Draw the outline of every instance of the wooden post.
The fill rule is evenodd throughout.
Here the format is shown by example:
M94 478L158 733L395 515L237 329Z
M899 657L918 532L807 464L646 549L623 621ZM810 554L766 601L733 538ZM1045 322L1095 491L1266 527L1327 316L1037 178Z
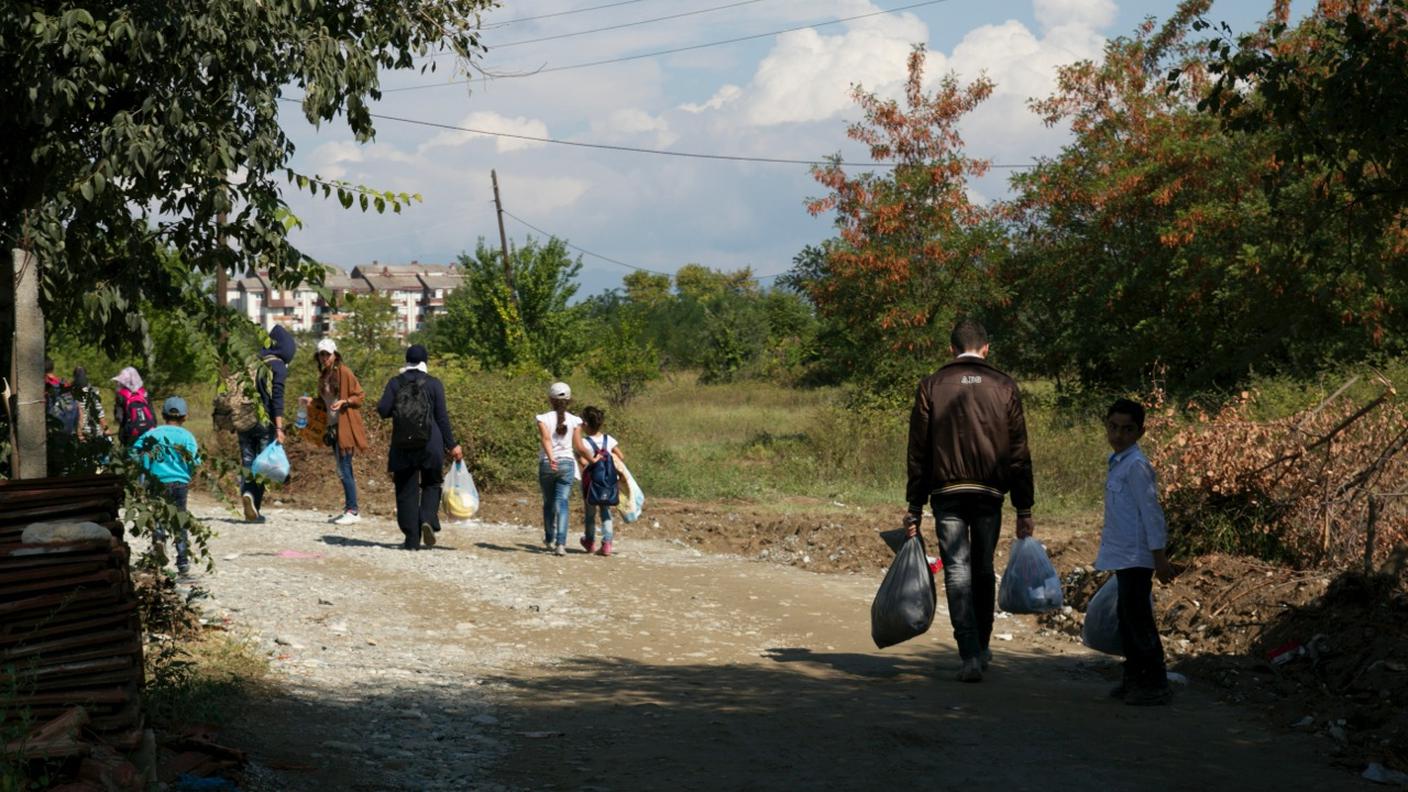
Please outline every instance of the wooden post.
M28 250L12 249L12 270L14 274L14 325L11 382L16 393L17 413L14 417L15 443L12 461L12 474L16 479L43 478L47 476L47 450L44 381L45 333L43 314L39 301L39 270L37 260Z
M517 300L511 267L511 262L504 224L503 211L496 171L491 168L491 178L499 232L501 240L501 252L506 284L509 292L510 298L517 308Z

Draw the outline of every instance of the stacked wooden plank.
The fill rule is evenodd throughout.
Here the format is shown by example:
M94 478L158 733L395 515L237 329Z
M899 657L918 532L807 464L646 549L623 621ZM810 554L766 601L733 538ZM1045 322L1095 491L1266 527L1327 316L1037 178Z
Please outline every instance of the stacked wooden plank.
M0 482L0 689L12 694L11 704L29 709L32 722L43 725L81 705L89 717L88 727L107 742L125 751L135 747L141 736L140 692L143 681L141 626L130 574L130 560L119 517L123 494L121 480L113 476ZM32 522L60 521L93 521L110 529L112 539L31 544L21 544L21 532Z

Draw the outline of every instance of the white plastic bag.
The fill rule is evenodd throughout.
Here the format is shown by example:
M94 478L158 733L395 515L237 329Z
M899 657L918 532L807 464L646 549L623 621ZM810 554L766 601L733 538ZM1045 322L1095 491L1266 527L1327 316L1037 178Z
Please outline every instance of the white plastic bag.
M446 512L453 520L468 520L475 516L481 502L471 474L462 461L455 461L446 480L444 503Z
M1118 606L1118 589L1117 578L1112 575L1109 579L1097 592L1087 605L1082 633L1082 641L1088 647L1107 654L1123 656L1123 646L1119 631Z
M287 480L290 473L290 463L282 445L277 442L272 442L251 462L251 471L256 475L267 479L275 483L283 483Z
M1008 563L1000 581L998 604L1002 610L1012 613L1024 614L1045 612L1062 608L1063 598L1060 578L1041 544L1032 537L1018 538L1012 545Z
M633 523L639 519L645 502L645 497L640 487L630 472L624 465L618 464L619 480L619 501L617 510L622 520L626 523Z

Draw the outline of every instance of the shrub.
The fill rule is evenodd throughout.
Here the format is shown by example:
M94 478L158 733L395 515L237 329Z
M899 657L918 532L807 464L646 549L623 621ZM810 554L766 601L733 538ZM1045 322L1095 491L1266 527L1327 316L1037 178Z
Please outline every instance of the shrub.
M1255 420L1256 401L1250 391L1215 413L1193 410L1194 420L1179 429L1174 408L1158 403L1150 410L1149 429L1168 438L1150 457L1159 475L1172 543L1179 552L1235 552L1300 564L1329 563L1362 557L1368 495L1408 480L1408 417L1387 380L1380 380L1378 395L1366 401L1341 396L1283 418ZM1403 536L1408 526L1392 521L1380 527L1384 548Z
M469 465L480 483L493 486L532 479L536 475L539 441L532 417L545 410L545 377L514 376L502 373L481 371L473 361L451 356L441 361L432 371L445 385L447 405L457 437L464 448Z

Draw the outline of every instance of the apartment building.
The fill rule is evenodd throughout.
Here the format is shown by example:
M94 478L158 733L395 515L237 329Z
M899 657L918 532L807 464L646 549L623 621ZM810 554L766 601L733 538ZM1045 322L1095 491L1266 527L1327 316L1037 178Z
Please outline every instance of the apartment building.
M406 265L391 265L373 261L370 265L360 265L347 272L336 266L325 265L323 294L306 283L291 289L278 288L269 278L267 272L254 272L230 281L226 297L227 303L267 330L278 324L296 332L310 332L320 335L334 334L337 323L345 316L346 296L360 294L382 294L390 299L397 312L397 334L402 337L423 328L435 314L443 312L445 299L449 293L463 284L463 276L455 265L428 265L413 261Z

